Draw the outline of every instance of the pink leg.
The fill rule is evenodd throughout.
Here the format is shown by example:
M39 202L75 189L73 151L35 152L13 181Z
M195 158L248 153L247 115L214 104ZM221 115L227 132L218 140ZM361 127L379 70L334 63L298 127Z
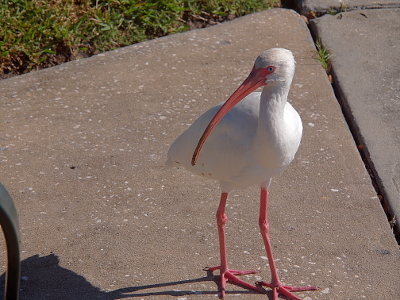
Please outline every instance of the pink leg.
M220 249L220 256L221 262L220 266L208 268L205 268L205 270L213 271L219 269L221 278L220 279L220 284L221 298L224 298L226 289L226 283L227 281L236 285L243 287L247 289L254 290L260 292L265 292L265 290L259 286L254 286L240 279L236 275L253 274L259 272L256 270L248 270L244 271L234 270L228 269L226 253L225 230L225 226L227 221L227 217L225 213L225 209L228 193L222 193L220 203L216 215L217 220L219 237Z
M283 285L280 281L273 257L269 235L269 226L267 217L268 207L268 192L266 188L261 188L260 207L260 211L259 224L261 232L266 250L271 273L271 283L260 282L256 283L261 286L266 286L272 289L273 293L273 300L277 300L279 295L281 295L291 300L301 300L301 299L289 292L306 291L319 289L315 286L299 287L295 287Z

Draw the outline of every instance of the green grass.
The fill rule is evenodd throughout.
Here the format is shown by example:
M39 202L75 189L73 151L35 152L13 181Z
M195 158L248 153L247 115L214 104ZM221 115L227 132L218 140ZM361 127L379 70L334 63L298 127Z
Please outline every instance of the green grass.
M329 50L323 45L320 38L318 36L318 39L315 44L317 49L317 55L316 59L320 62L323 68L328 72L330 71L331 65L331 54Z
M347 11L347 7L341 3L341 5L339 9L333 9L331 6L329 9L328 14L333 15L339 14L340 13L345 12Z
M278 5L276 0L202 0L198 1L192 0L50 0L5 0L0 7L0 71L3 75L9 73L23 73L36 68L41 68L77 58L87 56L150 39L187 30L194 26L202 27L246 14L271 8Z

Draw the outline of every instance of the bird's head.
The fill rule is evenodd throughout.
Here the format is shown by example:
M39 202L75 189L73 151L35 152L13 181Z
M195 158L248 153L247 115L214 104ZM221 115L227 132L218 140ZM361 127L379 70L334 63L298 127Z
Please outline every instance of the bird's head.
M295 66L295 62L294 57L291 51L286 49L280 48L273 48L268 50L267 50L260 54L255 61L253 69L249 76L250 77L253 72L255 77L260 76L260 80L264 78L264 85L268 85L279 84L283 82L290 85L292 79L294 74Z

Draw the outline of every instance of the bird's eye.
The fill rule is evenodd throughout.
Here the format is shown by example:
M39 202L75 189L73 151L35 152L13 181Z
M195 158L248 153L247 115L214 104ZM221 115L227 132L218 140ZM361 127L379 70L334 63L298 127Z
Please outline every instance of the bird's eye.
M267 71L269 72L273 72L275 69L276 68L272 66L268 66L270 67L267 67Z

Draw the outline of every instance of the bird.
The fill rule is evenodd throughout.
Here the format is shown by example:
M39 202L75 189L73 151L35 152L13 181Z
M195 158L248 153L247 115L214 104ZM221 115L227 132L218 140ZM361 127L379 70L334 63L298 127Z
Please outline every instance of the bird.
M220 297L224 299L226 292L226 281L247 289L267 294L265 287L272 291L274 300L281 296L295 300L302 300L292 293L299 291L317 290L316 286L291 287L281 282L273 257L269 235L268 210L268 190L272 178L285 170L294 158L301 141L303 128L300 116L287 100L295 69L295 60L291 51L283 48L272 48L261 53L256 59L250 74L231 96L226 101L211 108L202 115L172 143L168 151L166 166L182 167L200 176L219 181L221 194L220 200L216 215L220 250L220 266L205 268L209 271L219 270L220 276L219 285ZM245 188L259 184L260 190L260 202L259 225L266 251L271 274L271 282L260 281L253 285L240 279L239 275L252 274L259 271L253 270L236 270L228 268L225 236L227 217L225 211L228 195L232 190ZM261 92L255 92L259 87L263 87Z

